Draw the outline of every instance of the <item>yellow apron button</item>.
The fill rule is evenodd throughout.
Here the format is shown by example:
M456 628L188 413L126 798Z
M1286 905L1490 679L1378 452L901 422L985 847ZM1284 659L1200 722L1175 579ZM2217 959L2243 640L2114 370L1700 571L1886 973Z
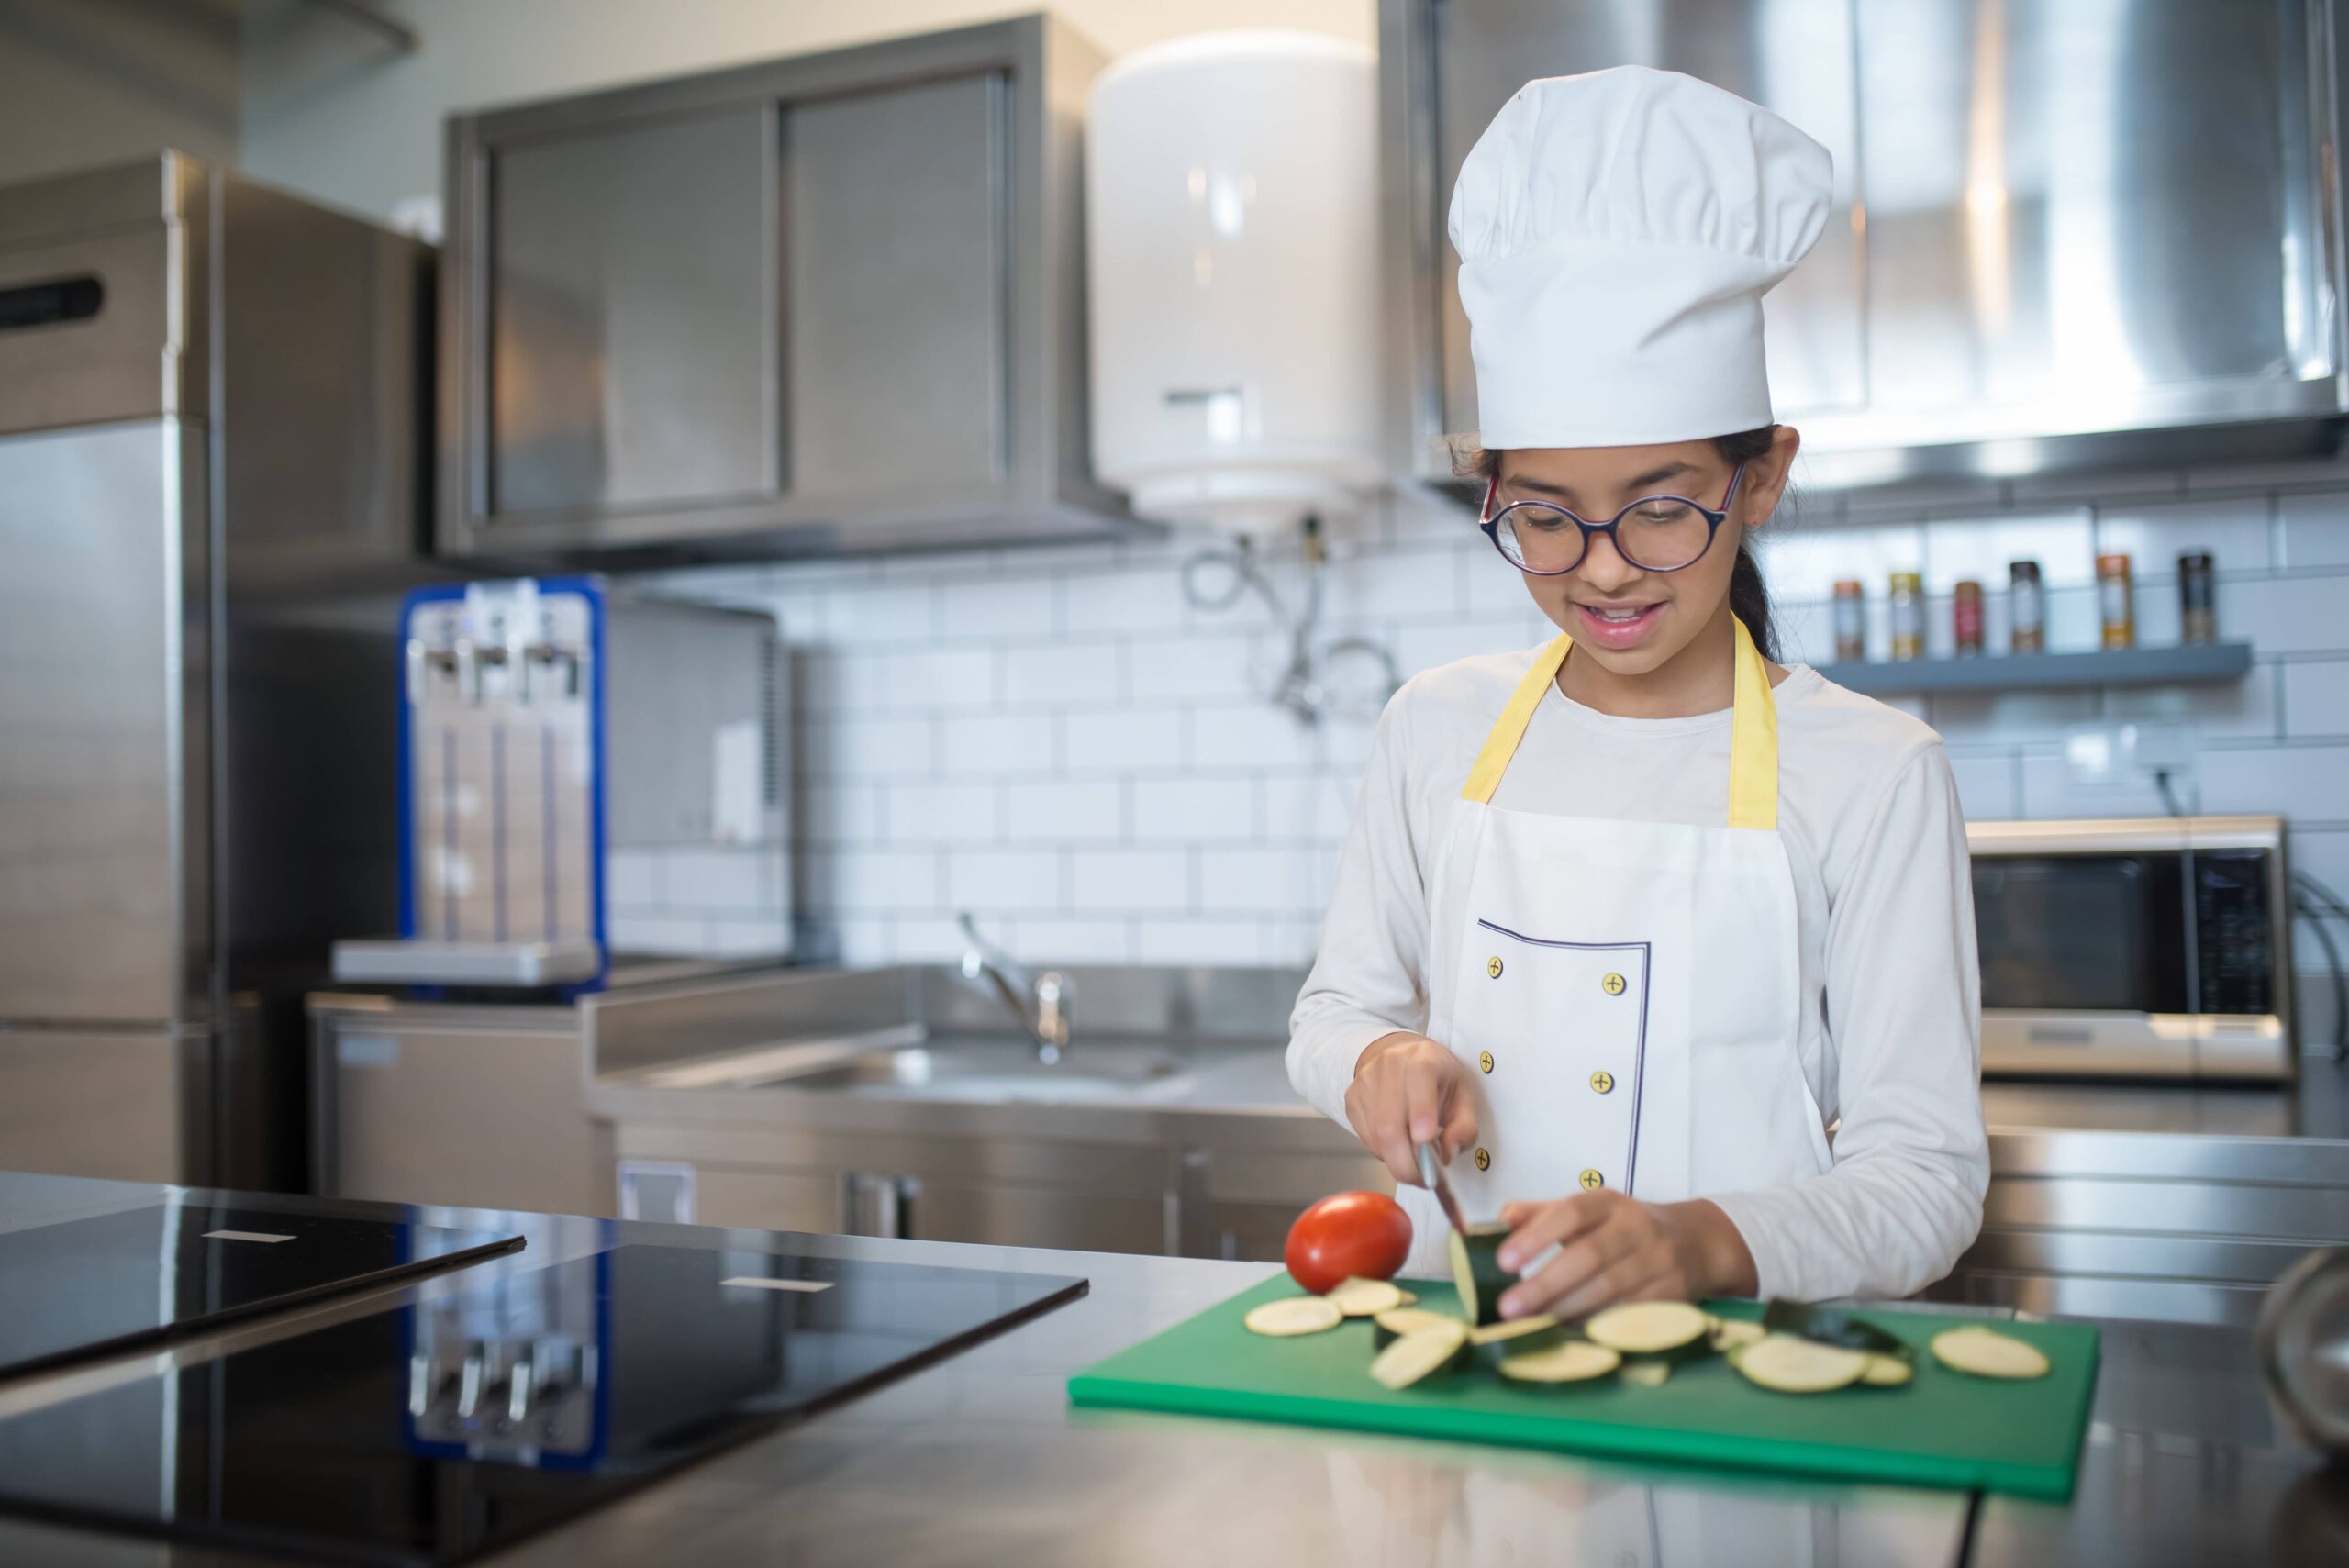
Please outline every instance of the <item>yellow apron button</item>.
M1580 1184L1586 1190L1594 1190L1603 1187L1605 1184L1603 1175L1596 1169L1586 1168L1580 1173Z
M1626 981L1620 973L1609 973L1602 980L1602 989L1609 995L1620 995L1626 988Z
M1474 1162L1480 1172L1488 1170L1491 1162L1491 1157L1486 1148L1479 1147L1475 1151Z
M1480 1053L1478 1063L1481 1071L1485 1073L1489 1074L1494 1071L1495 1059L1489 1051Z
M1592 1090L1602 1095L1610 1092L1615 1083L1610 1073L1601 1070L1591 1074L1588 1082Z
M1502 974L1504 967L1502 959L1497 956L1489 957L1486 969L1489 978L1498 978Z

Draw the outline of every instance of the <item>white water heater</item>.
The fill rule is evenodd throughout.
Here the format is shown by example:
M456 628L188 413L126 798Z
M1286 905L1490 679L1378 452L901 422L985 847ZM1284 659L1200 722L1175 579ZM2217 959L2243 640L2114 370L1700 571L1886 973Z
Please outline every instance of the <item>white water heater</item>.
M1357 511L1384 474L1379 457L1381 352L1375 65L1371 50L1321 34L1249 29L1186 38L1125 56L1097 79L1089 106L1086 163L1093 461L1099 480L1128 492L1135 513L1148 518L1263 536Z

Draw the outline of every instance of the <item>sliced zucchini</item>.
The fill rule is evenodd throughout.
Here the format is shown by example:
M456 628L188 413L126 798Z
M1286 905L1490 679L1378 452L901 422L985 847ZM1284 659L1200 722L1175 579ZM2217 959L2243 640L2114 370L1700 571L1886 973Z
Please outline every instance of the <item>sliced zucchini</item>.
M1742 1375L1758 1385L1779 1392L1799 1394L1819 1393L1843 1387L1858 1381L1866 1370L1869 1353L1824 1344L1787 1333L1773 1333L1739 1350L1731 1362Z
M1726 1319L1716 1318L1708 1337L1709 1348L1718 1352L1731 1352L1738 1347L1758 1341L1769 1332L1759 1322L1742 1319Z
M1700 1309L1686 1302L1649 1301L1631 1303L1600 1311L1585 1324L1584 1330L1591 1341L1627 1354L1655 1354L1689 1346L1706 1336L1712 1320Z
M1775 1300L1766 1304L1762 1322L1768 1330L1790 1334L1817 1342L1906 1360L1913 1357L1913 1350L1898 1337L1840 1310L1794 1302Z
M1496 1223L1472 1226L1464 1236L1456 1230L1450 1236L1450 1252L1454 1282L1464 1318L1473 1326L1486 1326L1500 1321L1499 1298L1513 1282L1513 1276L1498 1263L1497 1251L1509 1232L1507 1226Z
M2048 1359L2036 1348L2021 1340L1976 1325L1938 1333L1930 1343L1934 1356L1944 1364L1959 1372L1987 1378L2027 1379L2043 1376L2051 1370Z
M1502 1376L1522 1382L1547 1384L1576 1383L1602 1377L1618 1370L1621 1358L1616 1351L1584 1340L1569 1339L1551 1347L1506 1357L1499 1362L1497 1370Z
M1343 1322L1343 1314L1335 1303L1323 1296L1296 1296L1266 1302L1250 1310L1242 1322L1250 1332L1271 1337L1292 1337L1325 1331Z
M1388 1390L1401 1390L1438 1373L1456 1370L1467 1361L1466 1327L1457 1320L1447 1318L1401 1336L1377 1355L1371 1366L1371 1376Z
M1469 1331L1469 1342L1479 1347L1508 1343L1531 1337L1548 1336L1553 1339L1564 1337L1564 1329L1555 1318L1545 1315L1537 1315L1517 1319L1506 1320L1478 1327ZM1515 1345L1514 1350L1531 1350L1535 1345Z
M1910 1362L1904 1359L1865 1351L1869 1359L1860 1380L1864 1385L1875 1387L1890 1387L1905 1385L1912 1380L1913 1371Z
M1405 1306L1405 1293L1389 1282L1358 1277L1347 1279L1326 1295L1347 1318L1371 1317Z
M1413 1307L1401 1307L1378 1314L1374 1319L1374 1345L1382 1351L1401 1337L1433 1325L1459 1321L1444 1314Z
M1626 1383L1647 1387L1657 1387L1668 1381L1674 1370L1673 1362L1658 1357L1641 1357L1624 1361L1618 1376Z

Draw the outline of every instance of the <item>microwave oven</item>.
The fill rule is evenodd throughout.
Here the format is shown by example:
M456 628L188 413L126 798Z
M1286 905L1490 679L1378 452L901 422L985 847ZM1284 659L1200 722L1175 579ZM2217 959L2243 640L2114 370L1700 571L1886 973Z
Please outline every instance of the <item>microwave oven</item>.
M2290 959L2290 883L2282 817L2248 816L1968 824L1981 975L1984 1075L2214 1079L2284 1083L2298 1075Z

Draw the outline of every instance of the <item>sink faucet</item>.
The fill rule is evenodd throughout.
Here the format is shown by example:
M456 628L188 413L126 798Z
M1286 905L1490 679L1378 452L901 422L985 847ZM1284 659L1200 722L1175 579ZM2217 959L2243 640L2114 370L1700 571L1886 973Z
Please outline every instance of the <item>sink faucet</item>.
M957 918L968 944L961 962L962 974L968 980L985 979L1035 1043L1039 1060L1048 1066L1061 1062L1071 1040L1069 1008L1074 988L1064 975L1054 970L1034 975L978 933L973 915L965 910Z

